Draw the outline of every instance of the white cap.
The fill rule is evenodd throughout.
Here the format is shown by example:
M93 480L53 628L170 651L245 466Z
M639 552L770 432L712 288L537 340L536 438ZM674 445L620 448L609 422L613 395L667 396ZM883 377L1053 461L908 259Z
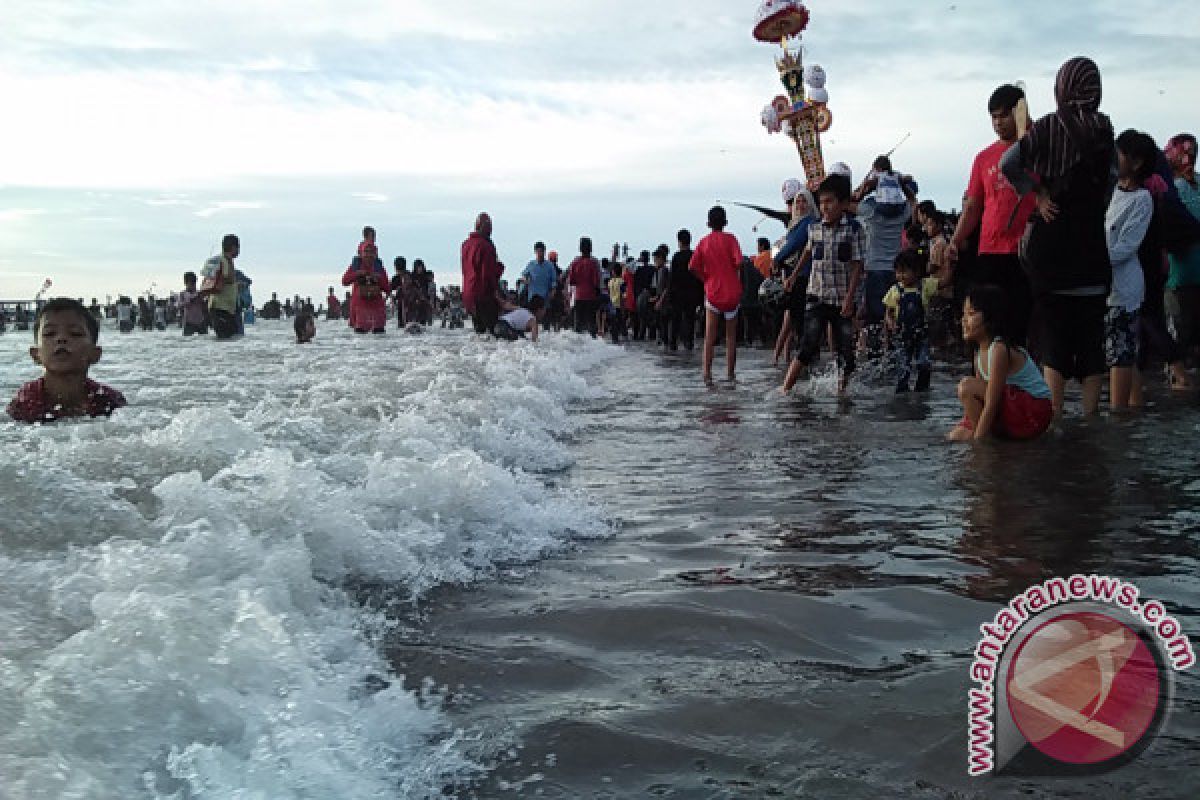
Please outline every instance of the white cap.
M801 181L793 178L785 181L782 187L782 199L785 204L792 202L804 187Z
M853 184L851 167L844 162L839 161L830 166L827 172L830 175L844 175Z

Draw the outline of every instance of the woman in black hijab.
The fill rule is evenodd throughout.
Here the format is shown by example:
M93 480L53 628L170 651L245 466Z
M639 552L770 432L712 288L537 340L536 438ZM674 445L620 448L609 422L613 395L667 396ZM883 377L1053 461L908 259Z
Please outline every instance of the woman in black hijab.
M1056 414L1062 411L1065 382L1073 378L1082 381L1084 414L1096 412L1106 367L1104 348L1104 323L1112 270L1105 235L1105 216L1114 183L1115 150L1113 128L1107 116L1099 112L1102 93L1101 75L1094 61L1079 56L1064 63L1056 79L1056 111L1036 121L1024 138L1015 143L1001 161L1001 169L1020 194L1038 191L1038 213L1031 218L1022 245L1022 262L1029 275L1035 300L1036 348L1040 353Z

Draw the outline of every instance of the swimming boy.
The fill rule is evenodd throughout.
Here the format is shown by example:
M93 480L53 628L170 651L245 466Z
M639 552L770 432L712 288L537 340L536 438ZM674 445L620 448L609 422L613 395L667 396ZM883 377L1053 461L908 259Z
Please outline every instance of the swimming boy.
M50 422L61 418L109 416L114 410L127 404L121 392L87 378L89 368L100 360L102 351L97 345L99 329L95 319L80 302L69 298L54 298L45 304L36 318L33 328L35 344L29 351L31 358L44 369L43 376L22 386L7 408L7 412L14 420L31 423Z
M523 337L525 333L529 334L532 342L537 343L539 334L540 325L545 313L545 300L541 295L536 295L529 301L528 308L516 306L510 307L507 314L502 315L494 327L493 333L499 339L514 341Z
M854 333L855 299L864 269L865 235L861 225L845 213L851 198L850 180L843 175L835 174L826 178L818 189L818 203L821 220L809 226L809 239L796 270L802 271L810 261L812 266L807 293L802 341L785 380L783 392L788 394L817 357L825 330L832 324L836 352L840 369L839 392L844 392L850 375L855 370Z

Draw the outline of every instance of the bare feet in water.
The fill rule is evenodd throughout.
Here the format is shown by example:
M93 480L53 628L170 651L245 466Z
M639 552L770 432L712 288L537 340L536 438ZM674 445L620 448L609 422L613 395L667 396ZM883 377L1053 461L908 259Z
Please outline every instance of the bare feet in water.
M947 441L954 442L967 442L973 439L974 433L970 430L961 426L956 426L952 431L947 434Z

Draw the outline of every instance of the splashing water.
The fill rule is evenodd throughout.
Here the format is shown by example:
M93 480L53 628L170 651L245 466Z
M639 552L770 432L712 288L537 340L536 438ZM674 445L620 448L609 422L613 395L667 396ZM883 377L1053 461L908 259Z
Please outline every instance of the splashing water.
M434 796L477 773L432 693L408 691L393 676L377 645L390 623L384 614L357 604L346 588L361 583L383 586L397 599L414 603L435 586L483 580L502 564L531 562L612 530L599 508L538 476L571 466L572 404L600 399L581 375L611 352L587 338L547 336L538 346L487 343L460 332L364 339L324 322L316 344L298 348L284 324L264 323L243 340L226 344L163 333L101 335L106 354L92 376L122 390L132 404L109 419L33 427L0 420L0 716L0 798L353 798ZM28 338L0 336L0 391L6 399L38 370L22 357Z

